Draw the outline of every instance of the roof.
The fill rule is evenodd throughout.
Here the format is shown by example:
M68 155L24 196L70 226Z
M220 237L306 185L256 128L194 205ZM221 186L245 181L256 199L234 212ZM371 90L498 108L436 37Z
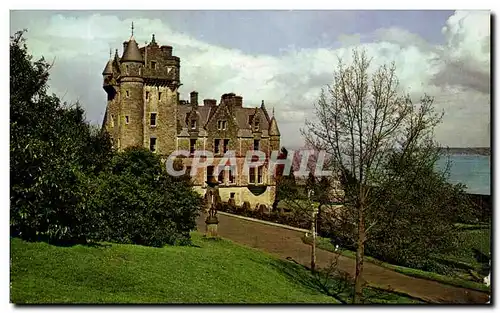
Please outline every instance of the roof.
M272 136L280 136L280 134L276 119L275 118L273 114L273 118L272 116L271 121L269 129L269 135Z
M240 130L249 130L251 133L251 126L249 123L249 118L257 112L258 116L259 114L260 127L263 131L269 129L270 125L263 109L259 107L255 108L233 107L232 110L236 120L238 126ZM200 124L204 125L208 122L210 118L220 106L197 106L196 109L198 111L200 119ZM190 113L192 109L192 106L188 104L184 105L178 105L178 119L181 123L183 126L185 122L186 114ZM278 125L275 125L276 130Z
M113 74L113 69L112 64L113 60L109 60L106 65L102 73L102 75L109 75Z
M124 51L123 55L121 59L121 62L143 62L143 58L137 43L133 37L131 37Z

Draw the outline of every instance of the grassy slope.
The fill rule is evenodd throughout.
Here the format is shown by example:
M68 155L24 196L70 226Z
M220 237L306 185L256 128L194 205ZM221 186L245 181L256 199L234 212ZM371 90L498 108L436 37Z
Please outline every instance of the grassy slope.
M18 239L11 239L11 302L18 303L302 303L337 303L335 299L324 294L315 285L312 277L306 269L293 263L279 260L264 253L223 240L217 241L205 241L199 233L193 233L194 247L177 247L169 246L160 249L140 246L115 244L96 247L83 246L63 247L52 246L45 243L28 243ZM376 294L379 302L412 303L412 300L392 294ZM375 295L375 291L368 291Z
M458 278L420 270L391 264L379 260L369 256L365 256L365 260L409 276L433 280L455 286L467 288L487 292L491 290L484 284ZM489 252L490 233L489 229L475 230L461 232L462 244L460 250L462 253L452 256L448 256L447 258L453 258L464 262L466 261L473 262L472 252L471 248L475 247L484 251L483 253ZM317 246L318 248L330 251L335 251L335 248L328 238L323 238L317 237ZM338 252L345 256L352 258L355 258L355 252L348 250L340 249ZM303 242L311 244L311 237L304 237Z

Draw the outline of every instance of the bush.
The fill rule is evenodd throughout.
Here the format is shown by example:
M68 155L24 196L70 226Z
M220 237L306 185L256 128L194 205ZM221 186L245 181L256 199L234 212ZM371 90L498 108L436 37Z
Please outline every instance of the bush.
M18 236L26 240L45 240L53 242L85 242L87 237L95 231L98 217L96 213L90 210L87 204L91 194L90 185L96 173L103 169L109 160L112 153L109 137L105 134L97 131L85 122L85 112L78 104L71 106L64 104L54 95L47 94L50 65L42 59L34 62L28 52L22 31L11 37L10 48L10 203L10 230L12 236Z
M124 152L116 155L112 162L109 172L104 172L100 175L92 207L102 213L102 231L99 237L103 240L122 243L131 243L159 247L169 244L185 244L190 242L190 231L196 227L196 218L201 211L202 199L191 187L190 182L182 177L174 177L167 174L160 160L157 156L143 148L130 148Z

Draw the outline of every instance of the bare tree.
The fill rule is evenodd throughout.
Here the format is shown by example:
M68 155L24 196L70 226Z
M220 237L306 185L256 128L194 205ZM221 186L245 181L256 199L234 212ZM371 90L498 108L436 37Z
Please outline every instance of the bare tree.
M315 107L316 120L306 122L305 128L301 130L308 145L318 150L325 150L334 162L343 183L345 197L344 208L348 213L356 244L356 266L354 303L362 303L364 249L370 230L377 222L372 210L383 202L371 194L373 189L385 182L398 178L387 174L386 167L392 151L402 151L401 155L412 153L433 140L433 129L440 122L442 115L434 113L432 97L424 96L418 104L413 104L409 96L401 93L394 63L380 66L372 72L370 66L372 60L367 56L366 52L354 50L352 63L347 64L340 59L333 76L333 83L323 90Z

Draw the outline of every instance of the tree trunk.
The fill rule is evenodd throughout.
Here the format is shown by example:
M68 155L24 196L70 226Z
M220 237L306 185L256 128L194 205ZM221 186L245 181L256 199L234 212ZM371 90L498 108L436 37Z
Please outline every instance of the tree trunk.
M354 294L353 303L357 304L362 303L363 299L363 280L362 276L363 270L364 252L365 232L365 228L363 208L362 205L359 209L358 218L358 237L356 255L356 266L355 287Z
M316 269L316 225L315 215L313 212L312 227L312 233L311 260L311 271L314 273Z

